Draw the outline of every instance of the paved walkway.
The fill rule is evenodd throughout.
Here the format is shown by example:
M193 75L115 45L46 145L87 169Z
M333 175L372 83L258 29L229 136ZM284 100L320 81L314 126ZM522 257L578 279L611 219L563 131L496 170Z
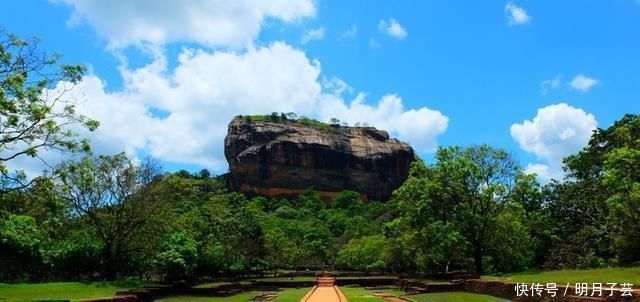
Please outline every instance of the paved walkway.
M342 292L338 287L334 285L335 281L335 277L321 277L316 280L317 285L304 296L301 302L347 302L346 298Z

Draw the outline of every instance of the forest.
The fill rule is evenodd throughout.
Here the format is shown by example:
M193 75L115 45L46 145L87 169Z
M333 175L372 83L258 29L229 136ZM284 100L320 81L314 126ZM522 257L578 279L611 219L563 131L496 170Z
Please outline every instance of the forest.
M227 190L225 175L211 175L210 171L166 173L152 157L138 160L123 153L108 155L92 154L90 142L71 130L70 124L89 132L99 127L99 122L77 114L72 103L65 100L63 94L81 80L86 67L61 64L57 55L49 55L38 48L38 41L3 33L0 37L0 254L0 282L33 282L63 280L113 280L124 277L191 281L206 277L278 274L279 270L320 269L328 265L334 269L416 275L457 271L481 274L523 271L537 269L584 268L631 266L640 263L640 168L640 114L627 114L607 128L597 129L584 149L564 159L565 178L541 185L533 174L527 174L514 156L506 150L488 145L439 147L431 164L418 159L412 166L407 181L386 201L362 201L358 192L344 191L329 202L319 198L311 187L294 199L251 197ZM52 150L63 152L68 158L34 179L9 167L20 155L41 161L40 153ZM61 81L70 85L60 88Z

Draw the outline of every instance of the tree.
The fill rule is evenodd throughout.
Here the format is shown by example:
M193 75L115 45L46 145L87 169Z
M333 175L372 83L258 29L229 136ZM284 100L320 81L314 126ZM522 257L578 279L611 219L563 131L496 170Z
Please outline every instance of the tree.
M297 249L295 242L288 237L284 230L280 228L273 228L265 231L265 241L266 257L271 269L273 270L274 275L278 275L278 269L283 268L292 267L293 261L296 257Z
M483 145L469 148L454 147L440 148L436 154L437 164L426 166L419 162L412 166L409 178L394 194L394 198L399 202L401 216L389 226L391 233L406 232L416 243L416 258L425 260L425 265L434 265L447 269L451 261L460 261L456 265L463 265L462 261L469 252L474 264L476 273L482 274L485 269L485 258L489 257L492 250L491 239L501 228L522 229L509 226L501 225L500 216L504 215L514 207L514 190L521 174L520 168L506 151ZM514 210L511 219L519 218L519 211Z
M297 114L293 112L290 112L286 113L286 115L287 119L292 120L296 120L297 118Z
M336 260L336 264L338 267L363 271L383 271L386 267L385 255L384 253L386 245L385 237L381 235L374 235L351 240L338 254Z
M436 156L438 160L437 166L440 168L441 186L444 199L453 202L455 206L454 217L461 226L460 231L467 239L471 243L476 273L482 274L484 270L484 259L490 234L495 226L495 219L503 212L511 195L520 171L519 167L507 152L484 145L464 149L456 147L440 149ZM451 185L447 189L447 184Z
M166 280L174 281L179 280L186 280L192 278L196 266L197 250L196 243L185 231L170 233L162 242L156 257L155 261L160 271L165 277Z
M74 105L65 95L79 83L86 69L81 65L67 65L58 63L60 55L49 55L38 48L39 39L35 38L24 40L13 34L8 34L0 29L0 154L0 174L1 192L24 188L32 184L21 171L13 173L8 170L7 162L24 155L41 160L47 164L38 153L44 150L77 151L89 151L88 140L79 140L76 134L67 127L77 123L93 132L98 126L98 122L77 113Z
M34 218L30 216L18 215L9 215L7 218L0 221L0 265L2 265L2 270L0 270L0 280L28 279L30 273L32 273L38 266L42 266L40 250L42 239L41 233L38 229Z
M556 185L557 200L552 205L556 208L552 211L553 219L563 223L555 228L565 227L569 229L576 229L589 240L585 242L575 242L571 245L564 243L556 247L557 251L570 250L566 258L573 256L580 259L590 255L592 259L586 259L577 264L592 266L604 262L604 259L616 258L614 263L629 264L640 260L640 243L640 205L640 174L637 167L640 166L640 115L627 114L608 128L595 130L587 146L578 153L565 159L568 175L565 183Z
M264 238L262 229L255 214L244 196L238 193L216 194L199 207L195 207L180 217L177 228L187 230L197 244L198 258L198 273L214 274L223 273L232 275L250 272L253 268L257 266L264 255Z
M353 208L357 211L362 209L363 203L361 199L361 195L357 192L348 190L344 190L337 195L333 200L332 205L333 208L345 209L349 209Z
M207 169L203 169L198 172L198 176L197 177L201 179L209 179L211 176L211 174L209 170Z
M334 126L339 126L340 124L340 120L334 117L333 117L329 119L329 123Z
M301 206L303 208L315 213L319 212L320 210L324 208L325 204L320 197L315 191L313 187L309 187L302 192L298 197L298 202Z
M111 156L86 157L78 161L64 163L58 168L59 178L59 196L70 204L77 215L86 216L90 226L94 229L102 244L102 275L104 279L112 280L117 277L118 269L122 267L122 257L129 252L135 237L149 219L154 215L161 204L154 193L152 184L159 173L159 167L155 161L148 159L139 164L133 162L123 153Z

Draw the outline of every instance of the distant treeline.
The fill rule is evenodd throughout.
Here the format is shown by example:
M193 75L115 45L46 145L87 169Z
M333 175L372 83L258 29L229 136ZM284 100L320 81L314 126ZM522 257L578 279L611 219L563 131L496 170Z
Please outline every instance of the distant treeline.
M607 129L597 129L587 147L566 159L567 178L541 186L533 175L525 174L508 152L485 145L464 148L455 146L438 149L435 164L415 163L406 182L395 192L392 200L363 202L357 192L344 191L331 202L323 202L311 188L292 200L257 197L249 199L239 193L227 192L223 177L212 178L206 169L194 175L184 171L162 174L153 159L135 164L124 155L89 157L60 165L56 177L40 177L29 187L3 193L0 205L0 281L20 281L113 278L120 276L161 276L166 279L193 279L206 276L228 276L272 272L282 269L322 268L326 265L341 269L403 273L430 273L456 270L480 273L510 272L536 268L580 268L635 264L640 260L640 208L640 116L629 114Z
M327 265L340 269L402 273L430 273L456 270L480 273L510 272L536 268L581 268L638 264L640 255L640 115L626 115L607 129L596 129L585 149L564 159L566 178L542 186L533 175L527 174L508 152L486 145L466 147L443 147L437 151L434 164L415 162L405 183L394 192L392 200L363 202L357 192L344 191L329 203L323 202L311 188L292 200L257 197L250 199L226 189L224 177L212 177L206 169L195 175L186 172L164 173L154 159L135 161L122 153L109 156L92 156L90 143L67 128L71 124L93 131L100 123L77 114L73 104L63 102L63 91L51 98L42 92L64 81L72 89L86 71L83 66L57 64L57 56L49 57L37 48L38 39L24 40L0 30L0 225L0 282L113 279L123 276L160 277L166 280L192 280L202 277L235 276L291 269L321 268ZM7 164L19 157L29 157L39 162L41 150L58 150L76 154L40 177L29 179L22 171L11 172ZM267 116L251 116L246 119L292 120L314 123L318 121L277 113Z

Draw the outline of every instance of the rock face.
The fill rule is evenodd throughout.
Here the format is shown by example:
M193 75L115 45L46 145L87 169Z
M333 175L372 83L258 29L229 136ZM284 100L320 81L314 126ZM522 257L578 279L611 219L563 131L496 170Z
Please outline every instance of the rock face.
M254 121L246 117L237 117L229 124L228 133L225 140L225 155L230 167L229 181L232 190L274 197L287 197L296 195L311 186L324 198L331 198L341 191L346 189L360 192L365 198L384 201L389 199L392 192L406 180L411 162L415 159L414 151L409 145L389 137L388 132L370 128L311 125L293 121L273 122L264 120Z

